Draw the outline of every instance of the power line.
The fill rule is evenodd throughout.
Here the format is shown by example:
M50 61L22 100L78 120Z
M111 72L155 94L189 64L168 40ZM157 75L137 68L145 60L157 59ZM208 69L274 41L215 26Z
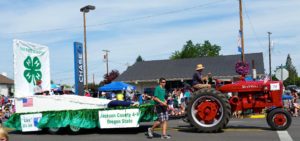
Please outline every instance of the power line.
M133 18L126 19L113 21L96 24L91 25L87 25L87 27L96 27L106 25L115 24L119 23L130 22L147 19L162 16L167 15L184 12L194 9L207 6L212 5L217 3L227 1L225 0L215 0L217 1L209 2L207 3L194 6L181 9L173 10L156 14L144 16ZM60 27L51 29L39 30L27 31L21 32L3 33L4 34L25 34L36 33L49 32L53 32L72 29L82 28L82 26L73 26L69 27L71 26L67 27Z
M251 28L254 34L255 38L259 44L262 48L264 47L258 37L255 29L252 23L249 15L248 14L247 7L246 9L246 4L244 4L245 13L248 20Z

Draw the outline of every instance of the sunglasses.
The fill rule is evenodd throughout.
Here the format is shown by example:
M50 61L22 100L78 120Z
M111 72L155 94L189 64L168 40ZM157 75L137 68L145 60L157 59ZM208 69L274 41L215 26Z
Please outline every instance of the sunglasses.
M166 83L166 81L162 81L164 82L160 82L162 83Z

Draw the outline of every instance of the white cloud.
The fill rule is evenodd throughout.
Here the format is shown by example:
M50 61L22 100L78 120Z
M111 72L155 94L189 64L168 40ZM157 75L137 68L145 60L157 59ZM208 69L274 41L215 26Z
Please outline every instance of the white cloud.
M239 28L238 1L217 1L177 0L167 1L155 0L150 2L137 0L121 1L70 1L34 1L34 4L30 7L23 3L12 5L10 1L2 2L9 7L5 10L0 12L0 16L5 20L0 20L0 26L5 28L1 28L0 33L0 52L9 52L0 58L1 64L7 64L4 66L12 66L12 59L11 38L19 38L42 44L48 45L51 52L51 61L52 77L57 81L72 83L73 79L73 54L72 41L82 41L82 13L79 12L79 8L87 4L91 4L96 6L96 10L87 14L87 21L88 25L99 25L88 27L88 38L89 68L90 76L89 80L91 80L91 74L95 73L97 83L105 72L105 67L102 61L103 49L110 49L110 67L122 71L126 70L126 63L133 64L137 56L141 55L145 60L166 59L176 50L180 50L187 40L192 40L201 44L204 40L209 40L213 43L222 46L221 54L236 54L237 38L237 32ZM291 0L288 2L282 0L266 1L255 1L245 1L245 7L252 23L244 14L244 25L246 52L264 52L265 58L265 67L268 68L267 57L267 32L272 31L272 38L275 42L273 68L281 63L285 63L286 55L290 53L297 69L300 70L300 64L298 55L300 51L297 47L297 42L299 39L300 28L296 28L300 23L300 19L296 17L299 12L300 1L296 0ZM44 32L33 33L27 34L2 34L7 33L33 31L37 30L47 30ZM6 67L0 66L0 70L8 71L12 76L12 67ZM52 32L47 32L48 29L55 29L57 28L67 28L67 30L59 30ZM138 20L132 20L143 16L149 16L151 17ZM168 14L164 14L160 16L151 16L162 14L171 11L178 11ZM182 10L182 9L195 6L201 5L192 9ZM128 19L133 19L129 22L116 22ZM210 5L202 6L207 3L214 3Z

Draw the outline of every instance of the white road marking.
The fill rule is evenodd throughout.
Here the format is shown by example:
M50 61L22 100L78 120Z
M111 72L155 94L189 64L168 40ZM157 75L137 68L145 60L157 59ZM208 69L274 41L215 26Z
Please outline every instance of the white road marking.
M278 135L280 139L280 141L293 141L293 140L287 131L277 131Z

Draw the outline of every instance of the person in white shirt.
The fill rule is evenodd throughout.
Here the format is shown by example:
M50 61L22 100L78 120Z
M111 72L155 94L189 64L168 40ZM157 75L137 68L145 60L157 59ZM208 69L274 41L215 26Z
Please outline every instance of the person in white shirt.
M42 95L43 93L42 85L40 84L42 84L42 80L37 80L36 82L36 86L34 88L34 95Z

